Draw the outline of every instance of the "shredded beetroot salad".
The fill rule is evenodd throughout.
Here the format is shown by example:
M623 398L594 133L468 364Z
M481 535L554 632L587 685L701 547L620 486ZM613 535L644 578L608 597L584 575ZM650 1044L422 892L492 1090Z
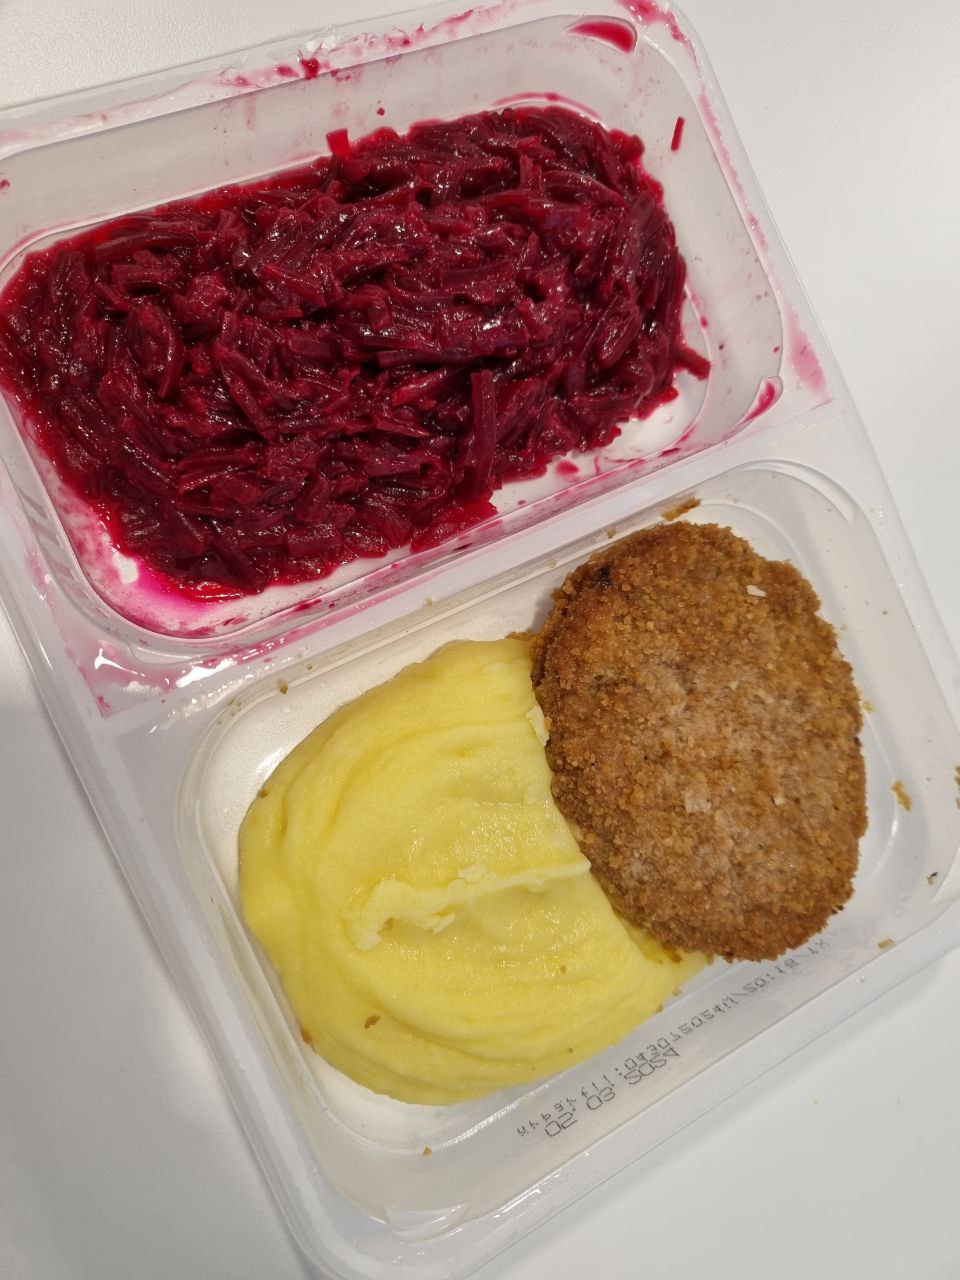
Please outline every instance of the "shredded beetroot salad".
M320 576L349 560L406 545L428 546L491 514L490 494L506 480L538 474L560 453L607 444L627 417L645 413L670 393L678 365L704 377L708 365L682 344L680 312L685 270L658 186L642 169L640 141L555 107L512 109L413 127L405 137L384 129L350 146L342 133L329 135L333 154L292 173L111 222L29 257L0 300L0 382L14 395L61 476L104 514L121 549L193 590L257 591L272 582Z

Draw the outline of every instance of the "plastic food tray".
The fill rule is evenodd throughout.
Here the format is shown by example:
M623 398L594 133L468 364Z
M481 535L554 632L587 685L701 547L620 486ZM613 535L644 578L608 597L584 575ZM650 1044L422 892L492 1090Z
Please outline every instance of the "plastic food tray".
M28 251L97 221L289 167L324 149L331 128L362 132L514 102L563 101L642 137L688 264L685 334L713 363L707 384L681 375L678 398L625 429L616 443L500 493L497 517L434 550L356 563L320 583L272 589L245 602L182 602L113 549L95 518L59 486L11 405L0 403L0 547L4 601L43 696L131 886L217 1057L241 1120L303 1249L322 1270L340 1277L463 1276L811 1039L960 941L959 675L861 426L757 190L700 46L676 11L603 0L586 9L552 0L524 0L465 11L443 7L316 34L5 113L0 119L0 286ZM619 1045L552 1079L455 1107L414 1107L372 1094L344 1078L304 1045L278 982L237 912L235 837L245 809L274 764L329 711L452 638L490 638L537 624L568 569L618 534L652 523L692 495L700 502L685 518L727 524L767 557L791 559L815 585L864 697L870 821L853 900L817 939L773 964L715 964Z

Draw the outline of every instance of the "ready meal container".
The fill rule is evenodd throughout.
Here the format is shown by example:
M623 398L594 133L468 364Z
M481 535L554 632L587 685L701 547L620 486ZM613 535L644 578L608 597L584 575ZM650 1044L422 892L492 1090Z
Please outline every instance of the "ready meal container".
M539 478L509 485L496 495L497 516L435 548L354 562L331 577L233 600L183 601L113 547L97 518L60 484L10 402L0 401L0 544L4 602L41 692L140 906L218 1061L241 1121L304 1253L327 1275L463 1277L767 1069L960 941L958 666L935 614L856 412L769 217L700 45L680 13L640 0L573 6L557 0L510 0L472 9L442 6L313 33L79 94L9 109L0 118L0 288L28 253L103 220L293 167L326 150L329 132L362 133L514 103L560 102L644 139L646 168L659 180L688 267L684 337L712 363L706 382L680 372L676 398L627 426L609 449L563 460ZM280 985L240 919L237 895L237 830L247 806L276 762L331 710L453 638L493 638L537 624L566 572L609 539L655 522L690 497L700 502L685 518L726 524L768 558L789 558L814 584L863 695L870 818L853 900L817 939L772 964L712 964L663 1010L619 1044L555 1078L454 1107L414 1107L372 1094L340 1075L304 1045Z

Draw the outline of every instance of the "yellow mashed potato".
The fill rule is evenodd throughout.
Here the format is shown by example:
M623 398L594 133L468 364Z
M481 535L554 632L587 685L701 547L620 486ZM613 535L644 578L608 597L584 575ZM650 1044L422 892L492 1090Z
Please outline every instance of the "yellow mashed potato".
M240 832L240 890L245 919L276 967L307 1042L344 1073L371 1089L413 1103L448 1104L552 1074L615 1042L651 1014L705 961L699 956L670 956L649 936L628 926L614 913L551 796L543 720L531 688L529 646L520 639L453 643L334 713L280 764L252 804Z

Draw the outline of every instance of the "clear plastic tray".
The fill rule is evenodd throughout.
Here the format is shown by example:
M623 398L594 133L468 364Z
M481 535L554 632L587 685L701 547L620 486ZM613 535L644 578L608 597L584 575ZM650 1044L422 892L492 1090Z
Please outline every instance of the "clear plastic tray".
M4 114L0 121L0 281L31 247L100 219L291 165L320 148L330 128L366 129L558 94L643 137L690 267L687 327L715 364L707 388L689 379L676 402L626 430L615 448L502 493L498 520L430 553L354 565L337 580L268 593L241 607L179 608L103 544L102 533L57 487L6 406L0 404L0 540L5 603L44 697L132 888L218 1059L245 1128L305 1253L327 1273L347 1277L463 1275L888 987L960 941L959 676L861 427L756 189L701 51L681 17L636 0L631 11L610 0L583 9L551 0L528 0L469 11L429 10L271 46ZM870 819L854 899L819 938L773 965L712 965L663 1011L620 1044L560 1077L460 1106L432 1109L395 1103L353 1085L305 1048L269 966L242 926L236 903L236 832L244 810L273 763L334 707L453 637L493 637L536 623L563 574L608 538L648 524L691 494L701 502L686 518L726 523L767 556L791 559L812 581L853 665L864 700ZM678 116L685 119L681 149L670 150Z

